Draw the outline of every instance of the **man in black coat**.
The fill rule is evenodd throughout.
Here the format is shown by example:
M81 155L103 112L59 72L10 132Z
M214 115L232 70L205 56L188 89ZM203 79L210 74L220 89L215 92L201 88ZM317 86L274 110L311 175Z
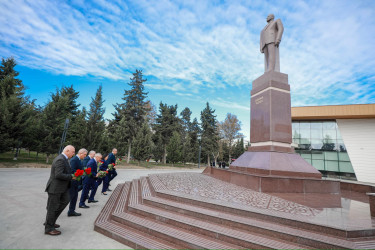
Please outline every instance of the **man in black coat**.
M73 180L69 191L70 195L70 201L68 213L68 216L79 216L82 214L75 212L79 189L79 185L81 184L81 181ZM87 154L87 150L83 148L78 151L77 155L71 158L70 163L71 169L71 173L73 174L78 170L83 170L82 159L84 159L85 158Z
M75 180L77 178L72 176L70 166L68 160L73 156L75 152L75 147L69 145L64 148L63 153L57 156L54 160L52 164L51 170L50 177L47 183L45 191L48 192L47 211L46 219L45 224L45 234L52 235L58 235L62 233L55 228L61 227L55 223L59 216L68 204L70 200L69 194L69 190L71 183L71 179Z

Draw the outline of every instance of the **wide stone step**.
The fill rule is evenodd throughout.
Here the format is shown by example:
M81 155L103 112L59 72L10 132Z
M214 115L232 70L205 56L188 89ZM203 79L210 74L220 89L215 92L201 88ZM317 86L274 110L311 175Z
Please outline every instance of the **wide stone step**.
M306 248L306 246L293 243L288 243L282 240L275 240L270 237L266 237L244 230L233 228L227 225L221 225L197 218L192 217L168 211L154 207L139 204L134 206L129 206L129 211L133 211L141 216L146 216L155 220L161 221L180 228L208 236L220 240L247 248L259 248L282 249L297 249Z
M185 248L192 249L242 249L240 246L221 241L217 239L213 239L209 237L195 233L173 226L162 223L154 220L139 216L128 213L113 213L113 219L120 223L136 229L143 232L155 237L180 245Z
M300 244L317 248L344 248L351 249L355 246L352 242L342 238L334 237L321 234L275 223L259 220L248 217L241 216L231 213L222 212L217 210L200 207L157 197L150 197L152 196L143 198L144 204L155 207L196 218L198 220L204 220L227 226L234 228L242 229L264 235L267 235L299 244Z
M117 202L125 193L127 195L130 187L130 183L126 183L124 184L119 184L115 189L100 213L94 224L94 230L107 236L131 247L137 249L177 249L182 248L178 244L174 244L152 237L149 235L111 220L110 217L111 213L120 207Z

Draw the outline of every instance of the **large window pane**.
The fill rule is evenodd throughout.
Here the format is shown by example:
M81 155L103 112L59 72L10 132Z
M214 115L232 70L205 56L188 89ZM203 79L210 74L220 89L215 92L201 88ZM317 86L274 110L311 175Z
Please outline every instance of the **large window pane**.
M338 161L328 161L324 162L326 163L326 170L329 171L338 172L339 170L338 165Z
M326 161L330 161L335 160L333 161L338 161L338 153L336 152L324 152L325 159Z
M322 130L323 126L323 123L321 122L312 122L310 125L311 129L314 130Z
M342 152L346 152L347 150L345 145L343 141L344 140L337 140L337 149Z
M323 138L326 139L336 139L336 130L323 130Z
M325 121L327 122L323 122L323 130L335 130L336 128L336 122L334 121Z
M312 160L312 164L315 168L319 170L323 170L324 171L325 169L324 164L325 166L324 161L325 160Z
M341 162L340 160L339 165L340 172L350 173L354 173L354 171L351 163L349 162Z
M320 129L321 130L317 129L311 129L311 138L320 139L324 138L323 137L323 131Z
M312 151L312 159L315 160L313 159L318 160L324 160L324 153L322 152Z
M336 130L337 138L338 139L342 139L338 126Z
M300 129L300 137L303 138L311 138L310 131L310 129Z
M336 140L324 140L324 141L323 145L322 150L327 151L335 151L337 147L336 146Z
M321 139L312 139L311 141L311 145L312 149L321 150L323 146L323 143Z
M342 161L349 161L350 163L350 160L349 155L345 152L340 152L338 153L339 157L339 160Z
M300 129L310 130L310 124L312 123L308 122L301 122L299 123Z
M311 164L311 154L307 153L306 155L306 153L302 153L301 156L303 158Z

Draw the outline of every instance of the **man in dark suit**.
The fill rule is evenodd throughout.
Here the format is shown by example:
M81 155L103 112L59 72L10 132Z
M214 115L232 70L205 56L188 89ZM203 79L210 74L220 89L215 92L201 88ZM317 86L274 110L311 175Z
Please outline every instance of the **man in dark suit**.
M116 159L117 149L115 148L113 148L112 153L111 152L108 156L108 161L107 159L108 164L114 164L116 163ZM113 167L112 170L109 170L109 182L114 179L117 175L117 173L115 167ZM111 191L109 188L108 191Z
M75 212L79 189L79 185L81 184L81 181L73 180L69 191L70 195L70 201L68 213L68 216L79 216L82 214ZM70 163L71 169L71 173L74 174L79 168L79 170L83 170L83 166L81 160L85 158L87 154L87 150L83 148L78 151L77 155L71 158Z
M90 188L91 189L90 198L89 196L88 202L90 203L94 203L98 201L94 199L97 187L96 184L96 180L98 176L97 167L97 162L101 161L102 156L100 153L96 153L93 159L89 160L88 165L87 163L87 168L91 168L91 176L86 176L83 182L83 188L80 200L79 207L80 208L88 208L90 207L85 204L85 200L87 199Z
M85 157L82 162L84 169L87 165L88 161L92 159L94 157L96 153L95 151L91 150L88 155L88 156Z
M45 226L45 234L52 235L58 235L62 233L55 228L61 227L55 223L58 217L68 204L70 200L69 194L69 190L71 183L71 179L75 180L77 178L72 176L70 167L68 159L69 159L73 156L75 152L75 147L69 145L64 148L63 153L57 156L54 160L52 164L51 170L50 177L47 183L45 191L48 192L47 211Z

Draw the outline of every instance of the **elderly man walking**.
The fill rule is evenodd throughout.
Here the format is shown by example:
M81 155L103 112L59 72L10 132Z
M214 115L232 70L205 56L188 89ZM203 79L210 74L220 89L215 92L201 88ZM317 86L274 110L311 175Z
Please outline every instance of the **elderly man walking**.
M46 220L44 224L45 226L45 234L52 235L59 235L62 233L55 229L60 227L56 222L58 218L62 212L68 204L70 200L69 191L71 184L71 179L75 180L76 178L72 176L70 166L68 161L75 153L75 148L71 145L67 145L64 149L62 153L55 158L52 164L51 170L50 177L47 183L45 191L48 193L47 210Z
M75 210L78 196L79 188L81 182L77 181L78 180L73 180L69 191L70 193L70 201L68 213L68 216L79 216L82 214L75 212ZM78 170L83 170L83 165L82 161L86 156L88 151L83 148L78 151L78 152L76 156L72 157L71 161L70 159L71 173L73 174Z

